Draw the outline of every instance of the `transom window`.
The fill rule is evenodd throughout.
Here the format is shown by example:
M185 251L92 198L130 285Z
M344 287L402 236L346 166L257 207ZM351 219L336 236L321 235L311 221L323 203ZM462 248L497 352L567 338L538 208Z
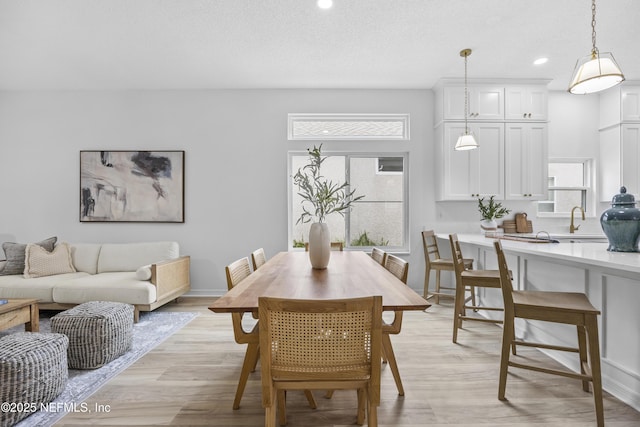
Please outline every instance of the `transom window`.
M587 212L593 209L592 202L593 198L592 189L592 163L591 159L550 159L548 166L548 200L538 202L538 216L568 216L573 208L577 206L582 208Z
M327 140L335 139L348 140L409 140L409 114L298 114L290 113L288 117L288 140L316 140L320 139Z
M364 195L364 198L354 203L350 212L346 213L344 217L338 214L333 214L325 218L331 232L331 240L343 242L345 247L368 249L374 246L397 251L407 250L408 243L408 176L407 171L408 153L365 153L323 152L323 156L327 157L322 166L322 175L333 182L348 182L351 190L356 189L355 196ZM297 187L290 181L290 202L289 217L290 245L295 248L304 246L308 239L310 224L296 223L302 212L302 199L297 193ZM309 162L307 152L290 152L289 157L289 177ZM390 168L384 173L385 166Z

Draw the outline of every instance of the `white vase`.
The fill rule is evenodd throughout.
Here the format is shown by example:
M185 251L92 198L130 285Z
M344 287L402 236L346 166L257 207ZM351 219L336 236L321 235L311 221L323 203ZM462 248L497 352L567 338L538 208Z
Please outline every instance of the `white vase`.
M498 225L496 219L488 220L485 219L480 222L480 225L483 232L493 232L497 231L497 227Z
M316 269L326 269L329 262L331 252L330 239L330 235L327 223L312 223L309 233L309 257L312 267Z

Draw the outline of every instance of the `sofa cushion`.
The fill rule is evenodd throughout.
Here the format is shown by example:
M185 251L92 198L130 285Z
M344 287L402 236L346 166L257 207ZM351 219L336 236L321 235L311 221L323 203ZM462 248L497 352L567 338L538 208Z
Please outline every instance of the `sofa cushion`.
M66 283L78 278L91 275L83 272L79 272L34 278L25 278L21 275L4 276L0 276L0 298L6 299L11 298L18 298L37 299L41 303L53 303L53 288L62 283Z
M70 245L73 264L77 271L86 272L90 274L97 274L98 264L98 260L102 244L90 243L78 243Z
M2 246L5 252L6 262L3 269L0 271L0 275L10 275L23 274L24 268L25 255L27 244L8 242L4 242ZM36 243L44 248L48 251L52 251L57 240L57 237L52 237Z
M179 257L179 246L177 242L151 242L149 243L104 244L103 243L98 260L98 273L111 272L134 272L141 266Z
M136 270L136 278L139 280L150 280L152 275L151 269L151 265L149 264L147 265L142 266Z
M77 304L89 301L109 301L126 303L131 304L150 304L156 301L156 287L147 281L141 281L136 279L135 272L119 272L103 273L95 275L87 275L74 280L67 281L63 283L58 283L53 290L53 300L58 303L64 303Z
M28 244L26 249L24 275L25 278L31 278L77 272L72 263L72 261L69 247L67 243L60 243L50 252L36 244Z

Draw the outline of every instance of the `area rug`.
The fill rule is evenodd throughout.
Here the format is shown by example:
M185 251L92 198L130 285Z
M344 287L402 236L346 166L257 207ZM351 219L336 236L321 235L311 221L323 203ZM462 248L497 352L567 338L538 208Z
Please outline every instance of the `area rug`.
M81 370L69 369L69 378L65 389L52 403L50 407L56 408L56 412L38 411L14 425L18 427L50 426L67 414L66 409L71 410L79 405L108 381L117 375L144 355L183 327L196 317L199 313L181 312L154 312L141 312L139 322L134 324L132 348L126 353L103 367L92 370ZM50 317L56 314L56 312L41 312L40 321L40 332L50 332ZM24 326L0 332L0 336L17 331L23 330Z

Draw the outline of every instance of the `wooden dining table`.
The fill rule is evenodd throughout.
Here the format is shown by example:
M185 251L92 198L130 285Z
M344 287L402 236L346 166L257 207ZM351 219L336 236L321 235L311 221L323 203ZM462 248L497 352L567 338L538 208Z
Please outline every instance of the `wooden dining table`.
M280 252L270 259L262 266L213 303L208 309L216 313L253 312L257 314L258 308L258 298L263 296L283 298L319 300L354 298L377 295L382 295L383 310L388 311L423 310L431 306L425 299L370 257L367 253L360 251L334 251L331 255L328 267L322 270L312 269L307 252Z

